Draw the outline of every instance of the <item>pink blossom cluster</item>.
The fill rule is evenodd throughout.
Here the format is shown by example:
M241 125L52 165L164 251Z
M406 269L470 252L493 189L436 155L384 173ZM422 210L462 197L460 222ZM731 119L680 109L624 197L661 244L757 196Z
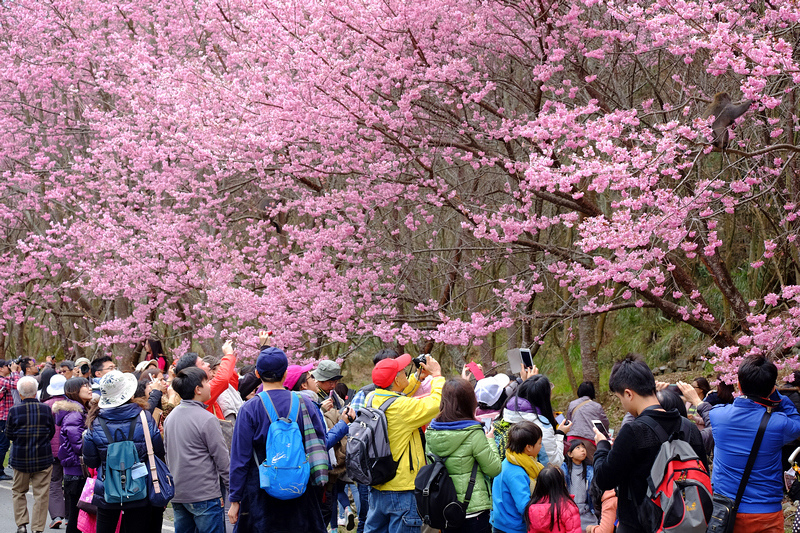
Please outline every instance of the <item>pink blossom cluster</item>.
M256 330L267 326L295 357L304 358L334 344L356 349L362 339L477 346L500 329L515 330L553 316L568 324L578 316L646 306L697 329L713 343L713 362L727 375L746 353L785 353L800 341L797 231L800 200L794 131L800 67L793 51L800 13L795 0L574 1L416 0L139 1L115 4L93 0L20 0L3 5L0 118L0 232L4 246L0 270L3 332L10 336L22 322L58 339L65 351L134 343L157 332L178 352L197 343L217 346L226 335L254 347ZM703 111L718 91L753 103L733 127L726 151L709 144L713 122Z

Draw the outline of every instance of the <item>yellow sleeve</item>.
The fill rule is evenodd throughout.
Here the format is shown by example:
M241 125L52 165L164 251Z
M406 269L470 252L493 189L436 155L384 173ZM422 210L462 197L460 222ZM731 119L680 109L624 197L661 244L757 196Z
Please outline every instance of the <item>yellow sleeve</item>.
M423 398L402 398L390 407L396 414L409 427L416 428L428 424L439 412L442 394L442 389L445 382L445 378L440 376L432 379L431 384L431 394Z

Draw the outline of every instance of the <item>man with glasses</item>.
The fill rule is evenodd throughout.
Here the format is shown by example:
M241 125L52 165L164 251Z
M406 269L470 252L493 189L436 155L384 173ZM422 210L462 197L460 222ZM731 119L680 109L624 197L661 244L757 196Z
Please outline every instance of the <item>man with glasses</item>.
M74 365L73 361L67 360L63 360L65 361L60 362L58 367L57 372L65 377L67 380L77 376L74 375Z
M5 462L6 455L10 447L10 443L5 432L9 412L14 403L13 391L16 391L17 384L22 375L19 365L0 358L0 480L5 481L13 479L12 476L7 474L4 470L2 466Z

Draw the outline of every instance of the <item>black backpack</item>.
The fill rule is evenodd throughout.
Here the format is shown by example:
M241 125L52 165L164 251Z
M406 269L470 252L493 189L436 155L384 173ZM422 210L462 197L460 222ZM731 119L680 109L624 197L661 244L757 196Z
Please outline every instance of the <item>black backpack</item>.
M466 517L466 513L475 485L478 468L478 462L474 462L464 502L459 502L454 484L446 469L444 459L431 453L433 462L422 467L415 479L415 496L418 512L424 523L435 529L457 528L462 525Z
M393 459L388 438L388 427L385 412L398 397L391 397L378 408L364 407L358 410L356 419L350 424L346 449L346 457L345 462L347 476L357 483L364 485L376 485L386 483L395 477L399 462Z

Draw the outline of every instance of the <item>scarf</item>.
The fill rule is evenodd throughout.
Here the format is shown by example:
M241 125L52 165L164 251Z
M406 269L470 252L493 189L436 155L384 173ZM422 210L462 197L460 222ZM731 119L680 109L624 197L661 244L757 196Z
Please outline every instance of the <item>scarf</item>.
M512 464L522 467L526 472L533 482L544 467L544 466L533 457L523 453L514 452L510 450L506 450L506 459Z
M317 435L304 401L300 395L300 410L303 421L303 440L306 453L310 468L310 480L314 486L323 487L328 481L329 461L324 441Z

